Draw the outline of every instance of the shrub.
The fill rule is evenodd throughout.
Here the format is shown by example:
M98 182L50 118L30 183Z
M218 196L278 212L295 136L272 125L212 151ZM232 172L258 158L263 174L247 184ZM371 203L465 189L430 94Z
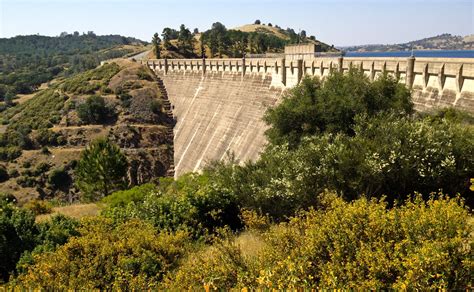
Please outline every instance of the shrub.
M156 114L158 114L162 112L162 104L161 100L153 100L151 103L151 111Z
M281 220L299 210L317 205L317 195L327 189L334 190L349 200L357 199L360 194L377 197L388 195L387 200L391 203L397 200L404 200L407 195L416 191L426 194L442 189L450 193L459 193L466 199L469 206L474 204L469 189L469 179L473 176L474 160L470 153L474 153L474 133L471 128L445 120L433 122L430 118L420 120L383 114L371 118L359 117L355 119L354 136L327 134L304 138L297 149L291 149L286 145L271 146L263 152L259 161L241 166L228 167L228 173L222 172L213 174L214 180L221 180L220 184L226 187L238 200L243 207L268 213L276 220Z
M142 80L153 81L153 77L150 74L145 68L142 67L138 70L137 75L139 80Z
M9 203L4 200L0 200L0 263L0 281L6 282L11 274L13 273L17 262L21 255L24 251L33 249L35 242L35 238L37 231L35 224L35 217L30 211L18 208Z
M34 199L27 202L23 207L29 210L34 213L33 214L37 215L48 214L52 212L52 207L51 203L47 202L48 201Z
M104 211L103 214L119 222L132 218L138 218L151 223L157 228L161 230L186 230L196 237L215 232L220 227L228 226L234 230L241 228L242 224L239 217L239 210L236 198L223 189L219 185L212 183L209 175L188 174L181 177L176 181L161 179L158 191L146 194L142 201L137 201L128 205L124 208L110 208Z
M9 178L9 174L6 168L2 165L0 165L0 183L7 181L10 177Z
M63 168L57 168L50 172L50 173L48 177L48 182L54 190L55 189L64 189L68 187L69 187L72 182L72 180L68 172Z
M89 124L98 124L106 122L109 118L113 116L113 111L108 108L103 97L94 95L89 97L88 97L84 104L80 104L77 108L78 116L84 123Z
M15 196L9 193L0 193L0 205L8 203L16 204L17 202L17 200Z
M447 289L462 290L472 286L472 232L474 231L469 213L459 198L449 198L441 194L424 202L420 195L409 199L402 205L389 209L383 200L362 198L349 203L334 194L326 193L320 197L321 209L308 211L293 217L287 222L272 226L270 230L260 235L264 240L263 249L254 256L245 256L231 234L210 246L188 256L187 260L166 280L167 288L182 290L198 288L201 283L210 288L229 290L233 288L268 289L350 289L379 290L402 289Z
M48 163L43 162L39 164L38 164L35 169L33 173L31 174L34 176L40 176L46 173L51 167L52 166Z
M33 140L40 146L56 146L61 144L57 142L59 141L59 140L64 138L60 133L56 133L49 129L39 129L39 130L35 132L32 136L32 140Z
M17 169L15 168L11 169L8 173L8 176L11 178L15 178L19 176L19 173Z
M32 251L26 251L24 252L16 265L17 274L26 272L27 268L35 263L35 257L39 256L42 253L53 251L60 246L65 244L71 236L80 236L78 231L79 223L77 220L67 217L61 214L58 214L51 217L51 219L37 224L36 225L38 232L36 239L36 245Z
M14 146L10 147L0 147L0 161L12 161L21 156L22 152L21 148Z
M51 154L51 153L47 146L43 146L41 149L41 153L44 155L48 155Z
M106 86L112 77L120 71L120 66L115 63L109 63L111 64L106 64L97 68L77 75L71 78L68 78L61 86L63 90L70 93L79 94L93 94L103 86Z
M28 176L21 176L16 179L16 183L21 186L25 188L28 187L35 187L37 184L37 182L35 178Z
M146 195L153 193L151 192L156 192L157 188L154 184L149 183L140 186L136 186L128 190L118 191L108 196L103 198L102 201L107 204L109 208L124 207L133 202L135 203L139 203L143 201Z
M349 203L330 195L323 197L324 211L311 211L295 218L286 224L272 230L267 236L268 245L260 260L262 264L256 283L264 287L288 288L301 287L349 288L376 289L418 289L422 288L455 289L464 289L470 285L469 267L472 263L468 256L472 251L468 244L472 228L469 224L469 216L459 199L450 199L443 196L424 202L419 196L409 200L402 206L388 210L385 203L381 201L362 199Z
M224 234L223 238L214 238L212 246L206 246L188 256L175 273L173 273L165 280L163 285L165 290L181 291L190 290L202 290L203 286L207 290L221 290L225 288L240 288L247 287L252 282L248 278L251 274L251 264L249 260L244 257L239 246L234 242L234 238L229 234Z
M78 231L82 236L70 238L65 245L58 247L56 251L43 253L39 255L32 266L25 267L26 272L19 277L18 281L25 285L34 287L65 289L146 290L156 288L165 273L174 268L187 249L189 244L188 235L184 232L171 233L163 232L159 233L150 225L138 220L134 220L116 226L112 224L110 220L96 218L83 221Z
M37 94L31 99L2 113L2 118L9 120L8 131L15 131L25 136L29 134L32 130L49 128L60 121L61 111L68 97L57 92L55 88L51 88L43 91ZM21 147L25 149L29 147L30 141L27 141L22 144L12 142L9 144ZM23 136L21 139L24 140Z
M118 97L121 101L123 107L128 108L130 107L132 100L132 96L130 94L126 93L122 93L118 95Z

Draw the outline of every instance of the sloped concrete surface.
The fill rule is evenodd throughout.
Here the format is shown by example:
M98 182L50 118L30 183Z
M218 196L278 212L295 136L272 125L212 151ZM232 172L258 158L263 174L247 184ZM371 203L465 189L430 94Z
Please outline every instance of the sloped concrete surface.
M170 101L174 107L173 112L177 121L174 131L175 159L175 170L176 176L192 171L198 171L211 161L224 159L228 153L233 153L240 162L257 159L266 142L264 134L267 127L262 119L267 108L276 105L282 96L282 88L271 88L272 78L271 74L248 74L243 77L240 73L224 72L209 72L204 76L197 72L179 72L173 71L166 74L157 72L158 76L162 79L167 90Z

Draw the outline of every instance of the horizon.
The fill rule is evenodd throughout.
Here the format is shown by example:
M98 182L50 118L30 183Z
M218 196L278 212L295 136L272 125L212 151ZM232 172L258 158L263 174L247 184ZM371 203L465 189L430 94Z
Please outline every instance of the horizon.
M61 32L71 33L93 31L98 35L117 34L149 42L154 32L161 33L164 27L178 28L180 24L184 24L192 30L197 27L201 32L209 29L214 22L221 22L229 29L252 23L257 19L266 24L271 23L285 29L289 27L297 31L306 29L307 35L315 35L317 39L325 43L339 47L380 44L398 44L431 37L447 33L463 37L474 33L473 21L474 7L472 1L461 0L451 1L414 1L372 0L356 1L342 0L334 1L320 0L316 1L300 0L291 2L262 0L254 2L247 0L236 1L220 0L204 0L198 6L190 0L184 0L178 3L167 0L158 1L142 0L133 2L122 0L79 1L75 0L0 0L0 38L8 38L20 35L30 35L59 36Z

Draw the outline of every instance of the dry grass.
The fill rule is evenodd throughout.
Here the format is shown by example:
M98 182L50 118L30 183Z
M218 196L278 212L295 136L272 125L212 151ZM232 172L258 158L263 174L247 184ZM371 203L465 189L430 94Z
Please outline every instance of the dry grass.
M279 38L284 39L288 39L288 36L282 33L278 28L265 25L252 24L248 24L240 27L235 28L235 30L239 30L245 32L254 32L260 29L261 30L265 30Z
M94 216L98 215L100 211L100 207L94 203L89 204L77 204L66 206L53 208L53 212L49 214L42 215L36 216L36 222L41 222L49 219L53 216L57 214L63 214L63 215L78 219L88 216Z
M468 35L464 37L463 41L467 43L471 43L474 42L474 34L470 34L472 35Z
M244 256L252 257L257 255L263 248L265 244L261 236L253 232L247 231L246 231L241 234L235 239L235 243L239 246L241 251Z

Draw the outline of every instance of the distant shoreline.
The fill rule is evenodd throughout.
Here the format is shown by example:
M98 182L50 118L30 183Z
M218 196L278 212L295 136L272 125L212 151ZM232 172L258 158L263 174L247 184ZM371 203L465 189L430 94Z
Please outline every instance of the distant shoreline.
M347 51L343 49L338 49L347 53L380 53L399 52L410 52L410 54L412 50L385 50L357 51ZM468 49L458 49L460 50L452 49L417 49L412 51L417 52L427 52L436 51L434 52L443 51L474 51L474 50Z
M474 50L412 50L406 50L402 51L346 51L345 54L346 57L409 57L413 54L414 57L420 57L443 58L474 58Z

